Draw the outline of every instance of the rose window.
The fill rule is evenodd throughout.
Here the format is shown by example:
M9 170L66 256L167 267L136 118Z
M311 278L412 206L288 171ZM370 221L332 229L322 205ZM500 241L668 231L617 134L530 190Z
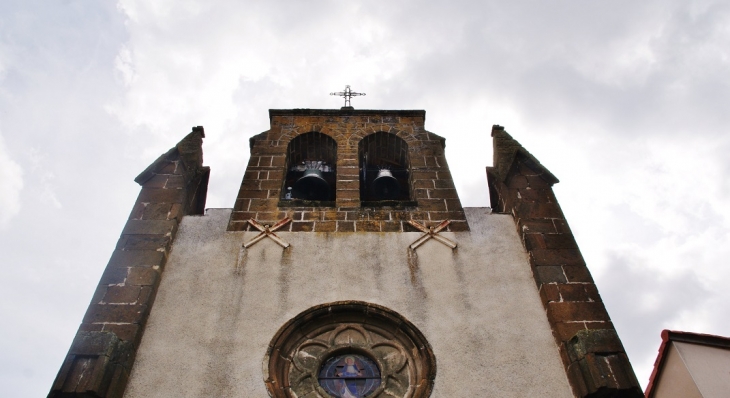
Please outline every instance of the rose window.
M389 309L372 304L359 302L340 302L314 307L302 313L283 326L271 342L264 361L265 380L270 396L280 398L304 397L367 398L371 397L410 398L424 398L430 396L436 371L435 360L430 346L418 329L402 316Z

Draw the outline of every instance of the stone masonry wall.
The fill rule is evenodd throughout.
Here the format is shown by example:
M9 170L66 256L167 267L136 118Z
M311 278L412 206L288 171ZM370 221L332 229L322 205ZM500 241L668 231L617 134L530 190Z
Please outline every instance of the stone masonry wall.
M204 135L202 127L197 127L175 147L159 158L136 178L142 189L103 274L86 313L48 396L53 397L119 397L123 395L144 327L154 300L173 240L182 217L187 214L203 214L209 169L202 166L202 139Z
M289 231L340 232L383 232L416 231L406 221L412 219L429 225L447 219L452 220L449 231L465 231L469 228L444 155L444 139L424 129L425 111L324 110L294 109L294 110L270 110L271 129L251 139L251 156L234 207L228 229L232 231L250 230L247 220L252 218L271 224L287 216L294 221L284 228ZM287 207L280 200L286 168L287 145L295 136L314 131L328 135L337 142L336 187L336 200L333 206L321 207ZM382 131L401 137L408 145L411 184L409 188L413 202L403 206L381 207L361 207L358 156L358 144L364 136Z
M644 397L621 342L613 326L589 271L553 192L552 187L558 180L500 126L494 126L492 133L494 144L494 166L487 171L490 188L491 203L495 211L512 214L526 250L537 286L574 393L578 397Z

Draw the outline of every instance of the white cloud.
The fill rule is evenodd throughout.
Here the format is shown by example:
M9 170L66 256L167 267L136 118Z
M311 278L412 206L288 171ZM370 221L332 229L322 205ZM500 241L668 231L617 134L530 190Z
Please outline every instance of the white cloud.
M134 80L135 76L134 66L131 51L124 45L120 50L115 60L115 71L119 74L119 78L124 84L127 87L131 86Z
M63 207L57 196L54 181L57 177L46 164L46 157L36 148L30 148L27 155L30 165L31 175L34 177L35 187L38 197L42 202L43 204L50 205L58 210Z
M23 188L23 171L20 165L11 158L5 145L2 135L0 135L0 228L6 228L9 224L11 219L20 212L21 206L20 197L20 193Z

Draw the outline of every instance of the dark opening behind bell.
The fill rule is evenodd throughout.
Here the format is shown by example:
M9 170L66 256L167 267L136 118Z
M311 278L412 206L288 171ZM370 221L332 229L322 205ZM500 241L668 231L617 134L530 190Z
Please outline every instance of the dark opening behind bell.
M311 200L328 200L330 195L330 190L329 185L322 175L322 171L315 169L306 169L303 176L296 181L293 188L293 197L300 199Z
M385 200L396 199L400 193L400 184L396 178L395 178L390 170L386 169L380 169L372 184L372 193L379 199Z

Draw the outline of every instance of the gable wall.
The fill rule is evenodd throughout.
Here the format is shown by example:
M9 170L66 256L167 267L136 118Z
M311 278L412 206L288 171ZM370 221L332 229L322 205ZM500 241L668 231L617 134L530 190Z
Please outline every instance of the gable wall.
M376 304L397 312L417 327L432 347L437 367L432 397L526 397L531 396L572 397L556 345L529 268L528 260L510 215L491 214L486 208L467 208L471 231L442 234L458 243L456 251L432 239L409 255L408 246L423 234L414 232L386 233L302 233L282 232L277 234L292 246L285 250L267 238L241 252L241 244L258 235L254 232L226 232L230 209L212 209L204 216L185 216L169 259L125 397L196 396L236 397L267 397L264 372L268 346L281 326L308 308L327 303L353 300Z

